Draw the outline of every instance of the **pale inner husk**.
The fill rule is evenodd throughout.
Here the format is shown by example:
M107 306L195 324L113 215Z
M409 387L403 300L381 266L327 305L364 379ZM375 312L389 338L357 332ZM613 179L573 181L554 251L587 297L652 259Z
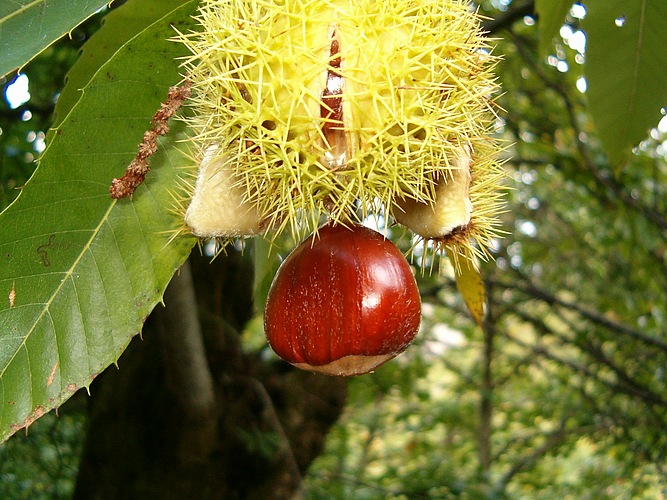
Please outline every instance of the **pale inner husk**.
M218 156L218 145L208 146L205 152L199 168L192 199L185 215L185 222L195 235L201 237L232 237L258 234L262 228L260 214L254 205L243 200L246 192L235 183L233 168L229 165L226 156Z
M422 203L409 198L397 202L393 214L396 220L417 234L425 238L441 238L446 236L456 229L465 226L470 222L473 210L473 206L470 199L471 171L471 157L467 148L462 148L460 155L452 161L451 176L440 180L436 187L435 203L430 204Z

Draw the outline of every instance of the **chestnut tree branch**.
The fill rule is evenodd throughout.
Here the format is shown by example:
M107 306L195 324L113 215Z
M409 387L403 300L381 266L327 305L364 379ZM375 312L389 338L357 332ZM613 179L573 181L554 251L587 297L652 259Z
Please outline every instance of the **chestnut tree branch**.
M644 343L658 348L667 353L667 342L661 339L646 334L640 331L623 324L616 322L597 312L582 306L576 302L564 300L547 290L538 286L517 269L516 273L520 275L521 281L514 282L510 283L505 281L497 281L497 284L504 289L514 290L545 303L552 307L557 306L575 312L593 323L610 331L631 337Z
M505 331L503 335L517 345L532 352L534 354L566 367L575 373L579 373L590 379L595 381L606 387L614 393L624 394L642 401L657 419L662 420L663 418L654 411L654 407L665 407L667 404L664 399L651 392L647 392L643 387L639 390L619 379L616 373L613 377L605 376L598 370L593 370L591 366L572 361L554 353L544 345L530 344ZM543 335L547 335L552 333L544 323L535 318L526 317L525 320L540 330Z

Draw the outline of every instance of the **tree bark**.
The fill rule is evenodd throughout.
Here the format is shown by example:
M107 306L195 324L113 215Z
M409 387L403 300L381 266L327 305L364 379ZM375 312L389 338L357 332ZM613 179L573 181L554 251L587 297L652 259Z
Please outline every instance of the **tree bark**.
M252 268L242 255L231 252L227 257L220 256L212 264L202 258L191 258L192 274L186 265L165 294L165 308L158 307L147 321L141 338L134 339L119 361L119 369L107 370L91 387L89 426L74 498L87 499L187 499L290 499L300 497L302 477L310 464L321 452L327 432L340 415L345 402L346 380L299 372L283 362L263 362L258 354L242 351L239 333L252 315Z

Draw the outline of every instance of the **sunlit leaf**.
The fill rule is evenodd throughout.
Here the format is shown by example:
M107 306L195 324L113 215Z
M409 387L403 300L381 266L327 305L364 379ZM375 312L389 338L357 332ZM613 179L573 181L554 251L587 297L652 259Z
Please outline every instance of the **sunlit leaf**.
M107 4L109 0L15 0L0 2L0 77L24 65L59 38L70 31Z
M477 323L481 325L485 315L486 309L486 295L484 283L481 277L479 270L475 268L468 259L459 258L455 276L457 288L470 312ZM454 257L449 250L447 250L450 260L455 261Z
M587 43L585 72L588 83L588 95L590 110L607 154L615 165L619 166L634 146L647 136L648 130L660 121L660 108L667 104L667 3L663 0L590 0L586 2L587 13L584 26L588 39Z
M56 107L54 129L82 96L82 90L102 64L107 60L125 43L155 21L166 15L171 11L184 3L183 0L128 0L123 7L112 10L104 19L103 28L93 34L83 47L79 59L67 75L67 84L59 96Z
M546 56L552 48L552 41L559 33L560 29L564 22L564 18L572 6L574 0L535 0L535 10L538 15L538 25L540 34L539 45L539 52L542 57Z
M180 80L176 58L185 54L181 46L165 40L174 34L172 24L187 30L196 3L192 0L149 27L122 47L93 77L80 99L55 132L37 171L17 199L0 216L0 299L0 359L0 439L4 439L70 397L79 387L87 387L95 376L117 360L133 336L139 332L146 316L158 301L175 270L187 256L195 240L181 237L169 242L169 233L179 222L171 212L172 199L168 190L173 189L182 157L172 146L175 134L163 142L161 151L152 161L153 169L132 200L113 201L109 195L109 182L123 173L169 86ZM12 289L15 293L11 307L8 298Z

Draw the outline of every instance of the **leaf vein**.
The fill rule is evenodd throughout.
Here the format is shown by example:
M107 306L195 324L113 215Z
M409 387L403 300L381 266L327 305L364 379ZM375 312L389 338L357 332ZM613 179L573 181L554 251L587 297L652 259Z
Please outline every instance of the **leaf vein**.
M87 331L87 328L84 315L81 306L81 298L74 276L70 275L69 278L72 284L74 296L75 296L76 309L79 316L82 327L81 333L83 337L86 354L86 358L87 372L91 374L91 367L90 363L91 355L89 343L89 331Z
M7 362L7 363L0 371L0 380L3 377L7 369L12 363L21 348L25 346L27 339L30 337L45 314L51 316L49 309L55 299L63 288L67 277L71 277L75 269L78 265L86 251L89 249L93 241L98 234L102 225L104 224L116 202L114 199L110 204L108 209L102 217L100 222L92 233L91 236L84 247L65 274L65 279L56 287L41 313L37 317L28 330L21 344Z

